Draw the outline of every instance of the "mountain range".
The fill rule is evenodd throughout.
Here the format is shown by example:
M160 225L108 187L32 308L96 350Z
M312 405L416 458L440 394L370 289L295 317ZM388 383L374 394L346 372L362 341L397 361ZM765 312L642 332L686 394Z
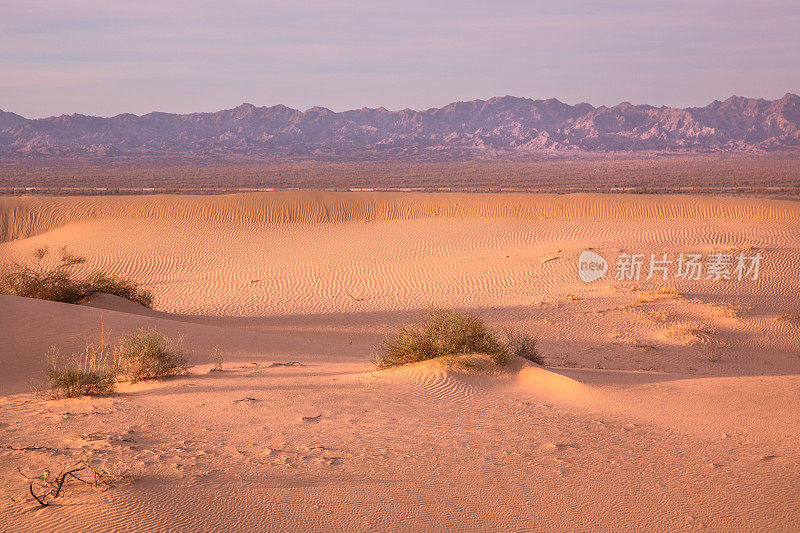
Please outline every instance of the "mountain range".
M282 105L259 107L246 103L232 109L209 113L175 114L156 112L143 115L123 114L108 118L74 114L32 120L13 113L0 111L0 156L44 155L62 157L101 155L245 155L283 158L329 156L344 158L411 157L496 157L555 152L679 151L684 152L745 151L774 151L800 148L800 96L789 93L775 101L734 96L702 107L676 108L624 103L611 107L595 107L587 103L569 105L556 99L538 100L509 96L455 103L421 111L362 108L338 113L318 106L302 112Z

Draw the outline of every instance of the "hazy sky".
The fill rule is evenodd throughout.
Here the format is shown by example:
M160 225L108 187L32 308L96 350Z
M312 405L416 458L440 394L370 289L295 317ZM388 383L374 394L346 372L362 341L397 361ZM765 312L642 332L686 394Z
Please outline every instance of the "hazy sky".
M456 101L510 94L534 98L556 97L565 102L613 105L623 101L681 106L702 105L734 94L778 99L786 92L800 92L800 0L630 0L535 0L478 2L377 0L361 2L318 1L264 2L241 0L103 0L0 0L0 108L30 117L76 112L106 116L123 112L144 113L155 110L176 112L211 111L233 107L245 101L258 105L282 104L302 109L317 105L337 110L365 107L424 109Z

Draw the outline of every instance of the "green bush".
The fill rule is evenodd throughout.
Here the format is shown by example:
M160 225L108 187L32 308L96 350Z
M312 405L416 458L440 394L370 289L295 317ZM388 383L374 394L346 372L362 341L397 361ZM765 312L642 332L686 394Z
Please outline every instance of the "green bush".
M118 349L118 355L121 373L132 383L144 380L155 379L163 379L186 373L187 369L187 360L180 346L180 342L176 342L153 330L142 330L132 335L124 336Z
M151 293L141 289L132 281L106 275L97 271L84 280L74 279L74 268L84 263L85 259L68 252L65 248L61 248L59 258L54 265L48 266L45 262L50 250L45 246L33 251L33 265L21 263L16 261L0 264L0 294L5 294L68 303L80 303L92 294L102 292L122 297L144 306L152 308L153 298Z
M409 327L401 329L394 337L384 342L377 363L381 369L445 356L473 353L481 353L489 355L498 364L505 364L508 359L508 349L477 315L449 310L435 309L430 311L426 321L418 327Z
M415 327L405 327L392 337L383 342L377 360L378 368L386 368L430 359L468 354L488 354L497 365L505 365L511 355L517 356L543 366L545 361L536 349L536 339L529 335L508 330L505 333L505 339L501 340L477 315L450 310L434 309L429 312L426 321ZM469 368L475 366L474 362L460 357L457 362L461 366Z

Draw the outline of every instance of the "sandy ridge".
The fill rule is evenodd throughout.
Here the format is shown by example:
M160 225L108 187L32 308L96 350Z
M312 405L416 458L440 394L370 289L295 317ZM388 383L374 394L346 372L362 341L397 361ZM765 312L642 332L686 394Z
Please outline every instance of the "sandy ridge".
M694 219L761 220L796 224L800 219L800 204L793 201L737 198L681 196L576 194L564 195L511 193L507 194L455 193L426 194L422 193L301 191L278 191L269 193L246 193L231 195L207 196L159 195L149 196L75 197L16 197L0 198L0 242L30 237L76 222L104 219L174 219L192 221L269 225L278 224L443 218L581 219Z

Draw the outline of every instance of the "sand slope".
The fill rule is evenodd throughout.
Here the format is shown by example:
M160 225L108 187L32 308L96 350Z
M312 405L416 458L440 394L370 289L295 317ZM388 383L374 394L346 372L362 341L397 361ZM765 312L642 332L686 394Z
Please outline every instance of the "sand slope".
M163 331L181 331L195 343L221 342L233 349L224 373L208 373L209 365L196 365L188 377L161 383L122 386L117 397L52 402L26 394L5 395L0 401L0 432L5 447L0 452L0 507L9 530L79 530L102 522L104 530L223 529L232 522L245 529L454 530L469 526L478 529L732 529L747 520L749 530L790 530L798 528L800 456L798 449L798 376L699 379L675 375L578 370L546 370L526 365L503 376L482 376L455 372L427 363L389 372L375 372L367 360L369 348L359 341L347 347L265 334L257 331L169 321L103 310L105 323L113 332L155 321ZM27 482L15 469L31 476L42 467L57 468L82 459L114 472L131 471L136 479L102 494L76 485L61 501L44 510L23 502ZM64 338L90 333L85 323L97 321L100 310L46 302L10 301L15 308L47 312ZM270 365L296 359L297 367ZM24 327L20 339L36 337ZM203 363L205 354L195 352L195 362ZM264 351L244 351L263 344Z

